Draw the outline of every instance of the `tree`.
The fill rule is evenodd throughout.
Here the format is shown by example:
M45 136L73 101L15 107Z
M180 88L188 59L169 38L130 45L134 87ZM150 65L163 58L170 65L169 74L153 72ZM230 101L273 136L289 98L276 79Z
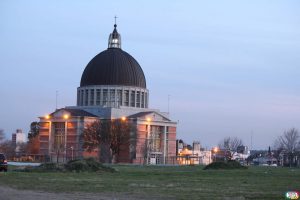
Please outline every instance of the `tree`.
M220 149L224 149L232 151L236 151L238 146L242 146L243 144L242 140L236 137L226 137L218 144L220 145L218 145Z
M30 141L30 139L35 137L39 135L39 123L37 122L32 122L30 125L30 130L28 134L28 138Z
M15 149L14 145L13 145L11 140L6 140L2 142L0 146L0 152L3 152L7 157L8 158L13 158L15 155Z
M300 149L300 136L298 130L294 128L292 128L289 130L284 132L283 135L279 136L275 141L275 144L276 148L282 151L286 151L284 152L287 153L289 160L289 164L291 168L295 154L296 151Z
M129 145L130 131L131 129L130 122L126 120L117 119L115 120L97 120L89 125L83 132L83 139L84 143L83 146L87 151L91 151L97 148L101 149L99 157L101 162L118 162L119 155L123 147Z
M27 149L29 154L38 154L39 152L39 123L37 122L32 122L30 126L30 130L28 134L28 136Z

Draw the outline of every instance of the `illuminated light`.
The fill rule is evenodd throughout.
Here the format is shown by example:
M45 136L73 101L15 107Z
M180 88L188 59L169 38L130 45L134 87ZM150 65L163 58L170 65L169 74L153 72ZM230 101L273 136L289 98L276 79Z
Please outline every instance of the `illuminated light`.
M45 115L46 120L47 119L50 119L50 115Z
M214 147L213 149L214 153L217 153L219 149L217 148L219 147Z
M146 119L149 123L151 120L151 118L149 117Z
M121 120L124 121L126 120L126 117L122 117Z
M68 114L64 114L63 117L64 119L68 119L69 117L69 115Z
M289 191L285 193L285 195L286 199L299 199L299 192L297 191Z

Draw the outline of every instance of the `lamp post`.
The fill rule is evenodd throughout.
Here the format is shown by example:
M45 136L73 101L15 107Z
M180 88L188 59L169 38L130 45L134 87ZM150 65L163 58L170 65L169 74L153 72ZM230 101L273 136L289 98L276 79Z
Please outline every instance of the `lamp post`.
M64 137L65 135L64 140L64 155L65 153L64 157L64 161L68 160L67 159L67 134L68 122L67 120L69 119L69 115L68 114L64 114L63 117L65 120L65 132L63 133L65 133Z
M146 119L148 123L147 132L147 147L146 145L147 149L147 159L146 163L148 164L150 163L149 159L150 155L150 143L151 145L150 140L150 130L151 132L150 126L151 118L149 117Z
M71 157L72 161L74 158L73 149L74 151L73 146L70 147L71 151Z
M216 155L218 151L218 147L214 147L213 149L214 155L214 159L216 163Z

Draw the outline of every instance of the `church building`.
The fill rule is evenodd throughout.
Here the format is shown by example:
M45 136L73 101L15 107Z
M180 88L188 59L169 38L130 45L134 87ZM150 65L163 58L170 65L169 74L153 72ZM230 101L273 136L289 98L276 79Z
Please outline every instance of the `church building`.
M87 152L82 146L83 142L81 136L85 128L90 124L96 120L106 120L119 119L130 120L134 127L134 133L130 133L130 145L120 153L118 161L121 163L152 164L170 164L176 162L176 129L177 123L169 119L168 113L149 108L149 91L146 86L146 79L143 70L137 61L129 54L121 49L121 36L117 30L117 26L115 23L113 32L109 35L108 48L97 55L88 63L81 77L80 85L77 89L77 105L59 109L48 115L40 117L39 128L40 154L47 156L50 160L65 162L72 159L86 157L97 154L99 152ZM147 156L145 158L145 148L147 152ZM56 149L61 149L60 153Z

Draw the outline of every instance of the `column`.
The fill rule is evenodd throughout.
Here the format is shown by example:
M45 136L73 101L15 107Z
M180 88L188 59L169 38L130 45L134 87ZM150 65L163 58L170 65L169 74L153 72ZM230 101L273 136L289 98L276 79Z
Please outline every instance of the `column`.
M52 147L52 133L51 129L52 125L51 121L47 122L49 123L48 126L49 126L48 135L49 136L48 141L48 155L51 156L51 155ZM52 157L51 157L51 161L52 161Z
M67 158L66 160L67 156L67 127L68 129L67 124L68 124L66 119L65 124L65 134L64 149L64 154L65 154L64 158L64 162L66 162Z
M167 151L166 153L167 145L166 147L167 143L167 137L166 139L167 135L167 126L164 126L164 143L163 158L163 163L166 164L166 159Z

